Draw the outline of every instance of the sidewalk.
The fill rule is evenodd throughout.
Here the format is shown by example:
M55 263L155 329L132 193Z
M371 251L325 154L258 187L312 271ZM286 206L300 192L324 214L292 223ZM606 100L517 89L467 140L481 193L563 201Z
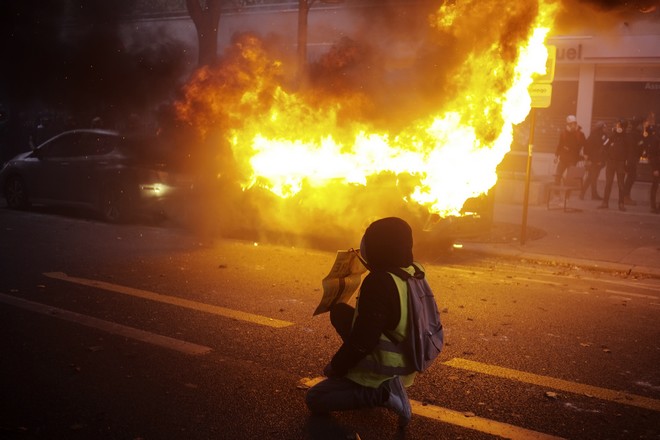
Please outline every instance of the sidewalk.
M521 245L523 206L518 204L495 203L493 232L488 236L474 238L460 242L466 250L503 256L541 260L656 277L660 277L660 214L650 213L649 194L650 183L637 182L633 188L632 198L637 202L636 206L626 206L626 213L618 210L618 196L615 188L607 210L596 209L601 201L592 201L588 195L581 201L576 193L570 196L567 206L577 211L566 212L560 207L548 210L546 205L529 206L527 217L527 231L525 243ZM603 191L599 185L601 197Z

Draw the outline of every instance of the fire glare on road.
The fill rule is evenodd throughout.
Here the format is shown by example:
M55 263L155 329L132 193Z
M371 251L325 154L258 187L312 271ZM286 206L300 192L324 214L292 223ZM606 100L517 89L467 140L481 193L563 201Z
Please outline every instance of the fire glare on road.
M401 209L426 215L460 216L465 200L486 193L497 182L496 167L511 147L514 126L525 120L532 106L528 91L533 75L545 73L547 54L545 42L559 8L554 1L525 2L466 0L445 3L428 16L424 41L403 69L395 49L379 50L345 40L309 69L310 78L304 81L292 74L297 68L275 54L266 42L250 34L238 36L217 66L200 69L186 86L184 95L177 105L178 116L206 136L219 132L217 166L221 171L230 160L243 189L270 194L271 200L267 205L261 198L259 212L273 223L290 224L292 218L312 217L307 225L294 225L293 230L319 228L318 217L341 219L337 224L362 224L368 216L397 215ZM349 78L370 73L360 82ZM415 96L414 103L400 97ZM391 66L397 66L397 74L392 75ZM433 83L418 84L429 77Z

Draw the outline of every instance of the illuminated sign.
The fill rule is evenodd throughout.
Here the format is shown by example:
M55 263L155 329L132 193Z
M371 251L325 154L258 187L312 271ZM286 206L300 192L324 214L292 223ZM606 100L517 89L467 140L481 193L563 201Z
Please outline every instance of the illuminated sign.
M545 84L533 83L528 89L529 94L532 101L531 105L533 109L534 108L546 108L550 107L551 103L552 91L552 84Z

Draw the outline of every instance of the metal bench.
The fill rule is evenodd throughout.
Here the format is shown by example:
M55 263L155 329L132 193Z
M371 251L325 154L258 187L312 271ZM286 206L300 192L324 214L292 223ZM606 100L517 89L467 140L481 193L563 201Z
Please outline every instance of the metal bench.
M552 184L548 186L547 199L547 210L556 209L551 206L551 203L553 194L559 194L559 195L563 202L563 210L566 212L582 211L579 209L567 207L567 202L570 197L570 194L574 191L581 191L583 183L583 179L585 174L585 168L578 166L571 166L567 168L566 173L562 180L561 184Z

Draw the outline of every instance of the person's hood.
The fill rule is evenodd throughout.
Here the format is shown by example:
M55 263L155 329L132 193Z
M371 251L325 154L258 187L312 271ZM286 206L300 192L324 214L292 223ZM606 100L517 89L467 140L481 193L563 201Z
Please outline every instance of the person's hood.
M397 267L409 267L413 262L413 240L411 227L402 219L395 217L388 217L376 221L370 224L366 230L361 242L360 247L361 254L368 264L371 271L381 271Z

